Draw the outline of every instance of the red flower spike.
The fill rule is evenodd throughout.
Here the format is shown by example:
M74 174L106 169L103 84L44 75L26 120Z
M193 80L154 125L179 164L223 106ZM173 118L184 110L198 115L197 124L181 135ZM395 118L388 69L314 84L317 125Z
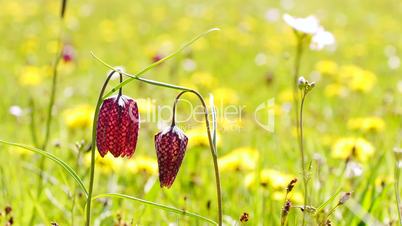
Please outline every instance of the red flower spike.
M139 116L137 104L134 100L126 96L122 96L118 95L105 99L100 109L97 125L96 137L97 147L99 152L102 157L106 155L108 151L115 157L130 157L134 154L137 142L139 127Z
M185 154L186 148L188 142L188 138L184 134L177 126L171 126L160 132L155 136L155 145L158 162L159 174L160 186L170 188L174 181L178 172Z

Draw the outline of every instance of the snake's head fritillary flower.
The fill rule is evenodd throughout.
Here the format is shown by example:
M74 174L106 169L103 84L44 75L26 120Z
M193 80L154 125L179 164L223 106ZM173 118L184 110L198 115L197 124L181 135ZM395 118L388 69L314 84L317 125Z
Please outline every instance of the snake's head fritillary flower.
M183 160L185 153L188 141L188 139L185 135L182 130L175 126L170 126L155 135L155 145L158 162L160 186L169 188L173 183L175 179Z
M134 154L137 142L139 127L139 116L137 104L133 99L123 95L118 95L105 99L101 107L98 118L96 136L97 147L100 154L103 158L109 151L114 157L130 157Z

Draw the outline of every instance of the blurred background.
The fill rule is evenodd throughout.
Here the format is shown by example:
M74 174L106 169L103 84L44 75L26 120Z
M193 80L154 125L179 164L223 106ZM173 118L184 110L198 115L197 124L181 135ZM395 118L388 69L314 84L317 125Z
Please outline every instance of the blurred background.
M34 145L32 133L32 111L39 141L43 140L52 78L52 64L58 51L60 39L66 53L59 65L55 106L48 150L71 165L88 184L89 162L87 150L90 143L93 112L100 89L109 69L98 62L90 55L90 50L112 65L123 66L127 72L134 73L174 51L197 34L214 27L222 29L200 40L173 59L146 73L143 77L198 89L206 98L213 93L218 110L228 106L236 106L243 109L231 119L218 117L218 150L220 158L225 221L229 225L279 225L285 186L293 177L300 178L291 198L295 206L303 203L299 153L292 111L292 70L296 43L292 30L281 18L286 12L297 17L316 16L324 27L335 36L336 44L320 51L305 49L300 70L301 75L318 84L307 97L304 115L305 147L311 167L311 204L317 207L338 190L354 192L352 203L361 207L360 211L351 211L352 205L337 209L331 218L335 225L364 225L366 212L379 223L388 224L397 220L392 176L394 161L392 150L401 140L402 89L401 64L402 4L397 0L336 1L294 0L270 1L209 1L179 0L173 1L69 0L64 21L60 20L60 1L9 1L1 0L0 21L0 139ZM132 159L98 158L94 193L119 192L195 212L216 220L216 199L212 161L203 123L194 121L179 124L191 140L175 184L169 190L159 188L158 175L153 139L164 123L155 121L142 123L136 153ZM82 225L84 199L73 181L57 166L47 160L44 191L39 198L35 197L39 156L24 150L0 145L0 208L11 205L16 225L26 225L35 205L38 213L37 223L57 222L61 225ZM103 199L95 201L93 213L96 225L111 225L125 222L130 225L205 225L190 218L171 214L129 201ZM158 111L158 106L172 105L177 91L133 82L123 88L123 93L137 100L142 119ZM268 132L255 121L254 109L273 98L275 104L269 107L275 114L274 132ZM300 209L292 209L288 220L291 225L301 219ZM184 105L177 116L184 118L191 112ZM249 213L249 222L239 222L243 213ZM261 112L256 116L263 120L267 113ZM197 99L187 96L188 101L195 103ZM110 88L118 83L115 79Z

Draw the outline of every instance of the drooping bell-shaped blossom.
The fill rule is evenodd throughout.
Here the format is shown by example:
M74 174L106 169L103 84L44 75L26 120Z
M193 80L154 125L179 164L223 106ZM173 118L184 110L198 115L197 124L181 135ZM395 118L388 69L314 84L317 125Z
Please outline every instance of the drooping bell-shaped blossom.
M175 126L170 126L155 135L155 145L158 163L159 173L160 186L170 188L174 181L181 165L184 157L188 141L188 138L184 134L182 130Z
M105 99L100 109L98 118L96 136L97 147L100 154L103 158L109 151L114 157L130 157L134 154L137 142L139 127L139 116L137 103L132 99L123 95L118 95Z

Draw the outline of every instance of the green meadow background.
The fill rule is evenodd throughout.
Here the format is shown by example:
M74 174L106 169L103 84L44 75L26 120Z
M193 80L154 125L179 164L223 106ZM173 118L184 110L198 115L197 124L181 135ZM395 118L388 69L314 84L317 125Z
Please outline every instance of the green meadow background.
M286 184L293 178L300 179L290 197L295 207L303 204L303 193L300 160L292 107L292 71L296 41L290 27L281 19L284 13L299 17L315 15L326 29L335 35L336 45L320 51L305 49L300 71L309 81L316 81L316 87L308 94L304 111L304 131L307 162L311 164L310 197L312 206L318 207L339 190L353 192L351 200L336 210L330 218L334 225L374 225L368 218L387 225L397 225L397 210L394 192L394 147L401 146L402 84L400 58L402 51L402 4L397 0L317 1L313 0L251 1L228 0L214 1L177 0L173 1L69 0L64 21L59 20L60 1L52 0L12 1L0 0L0 139L34 146L31 129L33 112L39 141L43 141L52 74L51 67L58 49L58 40L74 49L73 61L60 63L55 103L48 150L71 165L87 185L89 181L89 155L86 151L90 144L93 113L100 89L109 70L91 56L90 51L112 65L122 65L128 73L135 73L150 64L155 56L165 56L199 33L214 27L222 29L208 35L174 58L146 73L144 77L198 89L206 99L213 93L218 112L235 105L243 110L228 119L218 115L218 150L220 161L223 196L224 222L228 225L279 225ZM190 143L176 181L170 189L161 189L159 185L153 137L161 128L162 122L142 122L136 151L132 159L97 158L94 193L118 192L198 213L216 221L216 198L212 160L202 122L193 119L179 124L189 137ZM4 207L11 206L15 225L28 225L32 212L36 207L36 225L49 225L52 221L62 225L83 225L85 200L75 183L60 167L47 159L43 173L45 182L40 196L36 196L40 156L23 149L0 145L0 223L5 224ZM98 225L183 225L206 225L192 218L169 213L128 200L100 199L93 203L93 224ZM142 118L159 113L158 106L171 106L178 91L152 86L135 81L124 87L124 94L137 100ZM265 121L267 112L254 113L255 109L269 100L275 100L269 111L275 115L274 132L267 132L255 120ZM302 214L298 208L291 208L288 225L300 225ZM191 109L184 106L178 109L178 118L186 118ZM327 211L337 204L341 193L323 209ZM239 222L243 213L249 213L248 222ZM187 96L189 102L198 104L195 98ZM82 144L81 152L77 148L77 143ZM115 79L109 88L118 84Z

